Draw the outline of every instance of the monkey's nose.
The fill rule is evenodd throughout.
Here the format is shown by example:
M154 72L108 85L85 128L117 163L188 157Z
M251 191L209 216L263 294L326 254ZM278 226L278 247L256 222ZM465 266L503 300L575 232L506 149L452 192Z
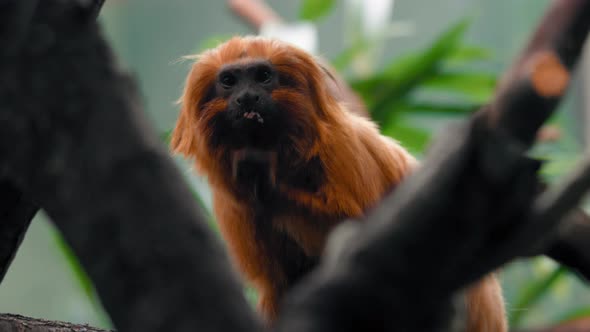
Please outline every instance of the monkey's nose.
M260 96L258 93L252 92L246 92L237 97L236 101L237 105L242 106L248 107L258 103L260 102Z

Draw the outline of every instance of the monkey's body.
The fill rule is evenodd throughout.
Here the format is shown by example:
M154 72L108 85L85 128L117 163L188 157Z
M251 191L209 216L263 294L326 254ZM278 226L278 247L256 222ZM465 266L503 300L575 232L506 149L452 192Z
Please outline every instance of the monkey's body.
M197 170L207 176L214 195L214 212L236 266L259 291L261 312L271 321L276 318L280 301L285 292L315 265L322 251L328 234L335 225L347 218L359 218L416 167L416 160L394 141L380 135L375 125L367 119L350 112L330 94L325 83L329 76L312 57L300 50L278 41L256 38L235 38L217 48L202 55L191 71L182 101L183 109L173 134L172 145L175 151L195 158ZM466 295L469 314L468 331L506 331L501 290L495 278L490 276L471 288Z
M415 163L414 159L393 141L380 136L376 128L367 121L347 112L342 114L341 132L329 134L335 141L329 143L311 160L293 169L288 161L281 160L281 156L276 154L275 179L271 175L261 181L261 176L250 175L244 180L234 177L236 181L224 186L213 186L215 213L222 232L236 258L239 269L254 283L261 294L261 308L272 317L276 315L278 301L286 290L313 267L321 253L327 236L334 225L347 218L358 218L401 179ZM270 174L271 165L249 166L261 170L265 174ZM220 175L225 179L232 179L230 174ZM340 135L346 135L346 144L339 144L345 139ZM362 126L358 126L358 122L367 122ZM264 194L254 193L261 190ZM346 151L330 151L334 149Z

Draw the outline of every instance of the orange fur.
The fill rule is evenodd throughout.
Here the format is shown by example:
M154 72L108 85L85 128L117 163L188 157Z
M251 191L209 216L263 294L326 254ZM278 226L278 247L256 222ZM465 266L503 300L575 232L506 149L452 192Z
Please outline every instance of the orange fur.
M508 331L507 322L505 318L505 312L504 303L501 286L497 278L493 274L485 277L477 283L467 289L466 303L468 315L466 331L488 332L503 331Z
M313 57L301 50L280 41L253 37L240 38L236 37L198 57L188 77L181 101L182 109L172 136L171 146L174 151L195 159L196 170L207 177L214 195L214 210L222 233L227 243L234 262L243 275L258 289L260 296L259 308L271 322L277 316L280 299L290 285L289 276L272 250L266 250L256 228L254 207L238 194L232 175L232 151L227 147L211 144L216 134L209 125L212 118L227 107L227 102L218 96L205 100L220 69L226 64L239 63L262 59L268 60L289 84L272 91L272 98L288 116L293 131L285 133L295 156L289 159L289 168L302 167L313 158L319 158L324 175L318 190L313 192L295 188L278 176L278 170L271 170L277 191L294 205L287 213L275 213L270 218L272 233L265 241L281 246L280 237L285 236L294 242L306 256L315 257L321 255L327 235L334 225L346 218L359 218L418 165L415 159L396 142L381 135L373 122L349 111L346 105L337 100L327 82L330 78ZM466 292L469 311L469 331L505 331L504 311L500 287L493 276L489 276Z

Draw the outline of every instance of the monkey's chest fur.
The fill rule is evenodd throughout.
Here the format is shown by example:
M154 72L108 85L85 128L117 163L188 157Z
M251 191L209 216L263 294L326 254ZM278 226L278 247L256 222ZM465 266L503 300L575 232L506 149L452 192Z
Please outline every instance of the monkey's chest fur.
M271 256L275 257L275 263L278 269L282 270L288 284L293 284L316 265L323 248L327 235L331 229L343 217L318 214L299 202L287 197L286 191L295 190L306 195L320 195L319 191L325 179L321 161L317 158L313 158L307 162L296 167L289 167L273 153L255 150L236 152L233 159L233 175L237 185L239 199L253 207L256 238L257 243Z

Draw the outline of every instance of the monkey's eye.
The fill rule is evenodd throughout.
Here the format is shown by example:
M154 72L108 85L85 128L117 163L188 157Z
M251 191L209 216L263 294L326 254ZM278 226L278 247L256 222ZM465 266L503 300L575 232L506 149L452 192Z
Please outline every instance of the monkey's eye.
M220 82L223 87L227 89L233 87L236 83L236 79L233 75L229 74L226 74L220 77Z
M270 82L272 78L272 74L270 70L265 68L261 69L256 73L256 81L260 83L270 83Z

